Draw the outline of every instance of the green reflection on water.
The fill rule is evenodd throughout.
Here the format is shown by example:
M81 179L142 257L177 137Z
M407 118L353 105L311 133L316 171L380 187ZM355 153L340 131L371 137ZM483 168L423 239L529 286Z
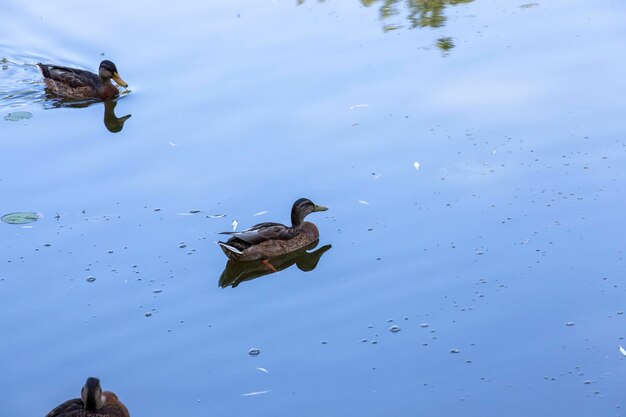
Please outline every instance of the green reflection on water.
M436 46L443 52L444 56L455 46L452 38L450 37L443 37L436 40Z
M465 4L473 2L475 0L359 0L364 7L369 7L376 4L380 4L380 18L383 21L401 14L401 10L406 9L407 13L406 19L411 23L410 28L426 27L437 28L444 26L446 21L446 17L444 11L447 6L453 6L461 4Z
M405 25L397 23L391 22L392 19L405 14L407 19L410 23L409 29L422 28L438 28L443 27L446 23L447 18L444 12L447 7L471 3L475 0L358 0L364 7L379 6L379 14L384 32L388 32L403 28ZM455 45L451 37L442 37L437 40L435 44L442 51L445 56ZM297 0L298 5L305 3L306 0ZM318 2L323 2L326 0L318 0Z

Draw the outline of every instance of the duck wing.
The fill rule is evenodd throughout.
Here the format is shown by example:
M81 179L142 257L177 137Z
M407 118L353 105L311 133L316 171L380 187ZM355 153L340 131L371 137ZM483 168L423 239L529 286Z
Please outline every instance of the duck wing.
M260 243L269 240L287 240L297 235L297 231L292 228L279 223L266 222L255 225L248 229L237 232L221 232L221 234L226 234L243 241L252 245Z
M38 66L41 70L44 77L64 84L74 88L79 87L97 85L100 81L99 76L88 71L74 68L52 65L38 63Z
M80 412L85 412L83 405L83 403L81 399L76 398L65 402L58 406L47 414L46 417L68 417L81 416Z

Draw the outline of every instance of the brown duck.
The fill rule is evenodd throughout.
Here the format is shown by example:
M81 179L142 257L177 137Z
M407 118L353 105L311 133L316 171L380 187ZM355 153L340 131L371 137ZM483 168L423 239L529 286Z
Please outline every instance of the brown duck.
M62 96L77 99L92 99L109 100L119 95L119 91L117 87L112 84L111 80L115 81L120 87L127 87L127 84L119 75L116 65L112 62L108 60L101 61L98 74L84 70L60 66L39 63L37 64L41 71L46 85L53 93Z
M60 405L48 413L46 417L131 417L126 407L122 404L114 393L101 390L99 378L89 377L81 391L81 398L69 400Z
M275 270L266 260L303 248L319 238L319 232L314 223L304 221L305 217L313 212L327 211L327 207L314 204L310 199L300 198L294 202L291 212L291 227L278 223L268 222L255 225L248 229L237 232L221 232L232 237L225 242L217 242L228 258L235 261L243 261L264 260L269 268Z

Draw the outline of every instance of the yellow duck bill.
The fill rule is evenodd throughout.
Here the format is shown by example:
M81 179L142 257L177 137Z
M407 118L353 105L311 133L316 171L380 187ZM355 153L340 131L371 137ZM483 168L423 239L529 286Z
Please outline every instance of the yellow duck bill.
M128 84L120 77L118 73L115 73L112 78L115 82L118 85L122 87L127 88L128 86Z

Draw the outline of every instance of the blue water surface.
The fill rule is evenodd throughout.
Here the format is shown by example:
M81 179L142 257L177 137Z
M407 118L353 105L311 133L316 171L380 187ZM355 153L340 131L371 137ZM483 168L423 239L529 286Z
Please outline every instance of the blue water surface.
M96 376L126 404L133 416L507 416L624 416L626 359L618 347L626 345L625 241L626 91L626 4L618 0L494 1L444 1L434 10L430 1L223 1L98 3L77 1L4 0L0 17L0 215L21 211L40 213L39 221L22 225L0 224L0 384L2 417L42 416L64 400L77 397L87 376ZM214 242L237 221L240 229L262 221L288 222L291 203L302 196L331 208L308 217L321 229L319 246L332 245L311 271L292 267L224 288L217 284L227 260ZM103 58L113 60L129 87L110 110L102 103L72 107L46 95L36 62L70 65L95 71ZM13 112L30 112L29 119L4 119Z

